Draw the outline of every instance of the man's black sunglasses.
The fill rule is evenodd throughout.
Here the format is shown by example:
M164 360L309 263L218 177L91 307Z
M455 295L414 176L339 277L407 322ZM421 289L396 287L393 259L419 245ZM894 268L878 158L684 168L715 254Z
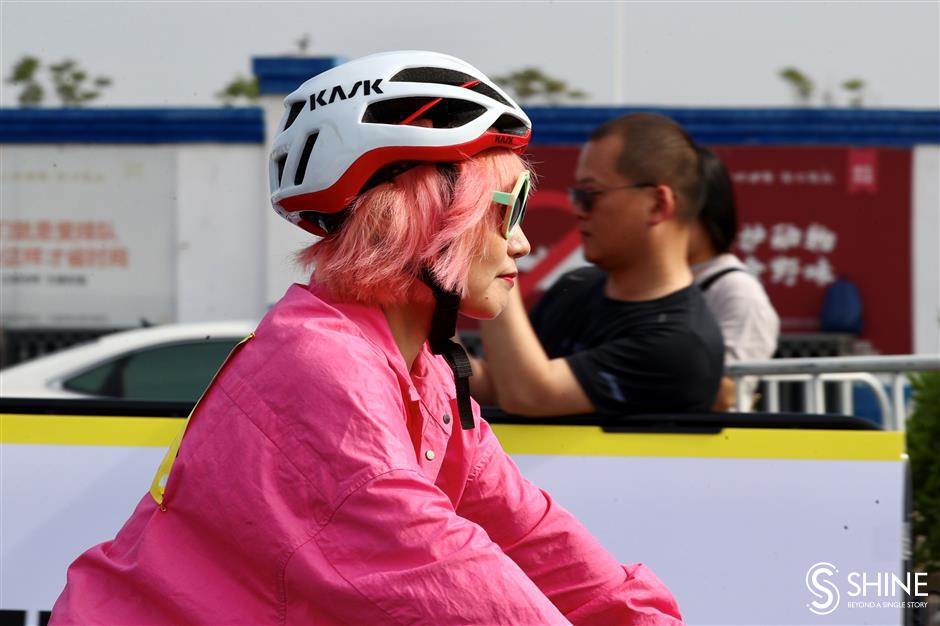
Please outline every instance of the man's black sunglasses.
M602 189L587 189L576 187L568 188L568 196L571 203L574 207L579 207L585 212L589 212L592 210L594 201L596 197L605 193L616 190L655 187L658 183L648 182L643 182L624 186Z

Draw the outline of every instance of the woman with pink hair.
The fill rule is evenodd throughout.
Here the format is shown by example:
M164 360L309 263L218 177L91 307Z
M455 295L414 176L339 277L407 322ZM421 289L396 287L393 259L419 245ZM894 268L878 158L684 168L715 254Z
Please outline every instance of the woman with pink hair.
M147 494L115 539L90 549L70 565L67 586L53 609L51 624L435 624L679 623L675 601L660 581L642 565L620 566L570 514L522 477L467 394L468 359L452 338L457 313L488 319L500 313L516 280L516 260L530 250L520 226L531 181L520 153L532 133L524 112L475 68L453 57L427 52L398 52L368 56L314 77L289 96L271 158L272 203L283 217L322 238L300 254L314 270L309 285L294 285L228 359L192 413Z

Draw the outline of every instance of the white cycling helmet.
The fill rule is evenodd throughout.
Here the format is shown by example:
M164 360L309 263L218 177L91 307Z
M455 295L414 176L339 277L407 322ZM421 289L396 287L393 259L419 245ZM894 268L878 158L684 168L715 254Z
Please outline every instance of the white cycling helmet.
M497 147L523 151L531 136L531 121L515 102L476 68L459 59L444 54L422 51L397 51L370 55L333 68L308 80L285 99L285 109L270 157L271 203L279 215L310 232L321 236L335 231L344 209L363 191L388 180L419 162L455 162L465 160L484 150ZM419 117L424 125L412 125Z

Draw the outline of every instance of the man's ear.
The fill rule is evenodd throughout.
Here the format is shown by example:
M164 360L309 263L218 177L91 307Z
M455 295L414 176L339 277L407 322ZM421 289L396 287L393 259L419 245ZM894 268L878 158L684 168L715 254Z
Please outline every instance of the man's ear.
M660 184L654 187L655 201L649 212L649 217L648 224L651 226L673 219L676 215L678 210L677 203L678 199L671 186Z

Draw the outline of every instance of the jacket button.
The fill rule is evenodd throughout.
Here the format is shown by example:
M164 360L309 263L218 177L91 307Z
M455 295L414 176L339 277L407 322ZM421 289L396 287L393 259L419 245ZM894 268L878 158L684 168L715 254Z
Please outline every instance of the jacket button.
M435 454L432 450L428 450L427 452L426 450L425 456L428 461L432 461L434 460L436 455Z
M451 416L446 414L445 414L442 419L444 424L449 424L451 420Z

